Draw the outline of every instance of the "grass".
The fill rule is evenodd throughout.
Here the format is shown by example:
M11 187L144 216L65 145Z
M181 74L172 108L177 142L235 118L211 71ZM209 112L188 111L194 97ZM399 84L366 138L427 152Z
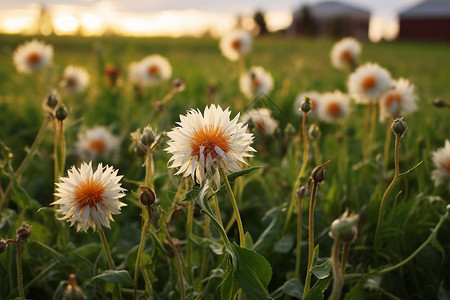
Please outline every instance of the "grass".
M69 63L85 66L91 75L90 89L84 94L76 97L62 93L62 100L71 112L65 126L68 154L66 168L80 162L72 153L80 128L98 125L110 126L122 139L121 157L114 165L124 177L124 186L129 191L125 200L128 205L106 232L117 264L123 269L132 270L140 234L140 207L137 201L138 184L144 177L143 160L130 151L129 133L150 124L160 132L170 130L189 107L203 109L209 102L229 107L234 115L258 104L243 98L239 90L238 66L220 55L218 41L210 39L189 39L108 37L92 38L70 37L37 37L53 45L55 54L52 68L36 77L17 74L12 61L12 53L19 44L32 37L14 36L0 36L0 140L13 151L12 166L17 169L45 117L40 106L51 89L57 88L63 68ZM350 251L347 274L367 273L387 265L393 265L407 257L427 238L449 201L449 191L442 187L435 188L431 179L431 151L443 146L450 131L448 111L431 106L431 100L436 97L450 100L450 45L421 42L386 42L375 44L364 42L361 62L375 62L388 69L394 78L406 77L417 86L419 110L405 119L409 128L400 144L400 172L404 172L423 160L422 164L411 172L400 177L387 199L380 237L381 243L378 262L373 261L372 247L379 204L393 174L394 163L391 158L388 173L381 173L376 157L383 149L386 124L377 123L373 158L368 164L362 164L361 144L364 108L355 105L349 119L339 126L321 124L320 152L324 161L330 160L325 183L320 186L317 197L315 219L316 245L320 244L319 263L330 256L332 241L328 236L329 225L347 209L361 215L358 226L359 236ZM299 130L300 118L294 113L293 103L299 93L311 90L325 91L346 90L347 74L333 69L328 54L335 41L269 37L256 39L246 66L260 65L273 74L275 89L269 96L275 118L279 120L279 130L274 137L256 136L254 146L258 151L250 166L262 166L260 170L241 178L242 196L238 201L245 230L249 232L254 244L271 223L273 237L259 243L258 252L270 262L274 272L267 290L272 293L289 280L295 263L295 222L291 222L286 236L281 236L282 221L301 162L294 154L293 137L282 132L289 122ZM25 220L33 226L30 243L23 245L23 267L27 298L49 298L60 293L69 273L76 273L79 283L91 299L100 299L113 290L108 284L99 280L90 282L98 267L107 265L100 253L101 245L94 234L78 233L55 221L53 210L36 211L53 201L53 137L50 129L45 135L38 152L19 184L14 189L9 206L0 212L0 238L12 238L17 227ZM381 276L345 282L343 295L347 294L346 299L382 299L390 294L401 299L444 299L450 288L449 227L447 222L436 237L413 261L402 268ZM161 100L171 88L170 81L145 91L143 99L135 99L132 88L127 84L128 64L155 52L168 58L173 68L173 76L183 78L187 88L170 100L164 113L152 119L154 101ZM175 266L162 245L161 231L152 235L146 249L146 266L153 270L155 294L164 299L179 299ZM218 233L212 230L213 239L201 239L204 216L197 216L194 221L194 274L198 277L187 288L192 298L199 282L199 271L204 254L208 256L210 280L203 298L214 299L223 276L212 271L226 268L208 248L218 244ZM162 207L159 213L167 213L181 180L167 170L168 154L162 150L167 147L164 142L155 149L155 189ZM5 274L15 274L14 251L9 248L0 259L0 297L17 296L15 278ZM114 63L122 69L123 86L116 91L109 90L103 83L103 68L106 63ZM184 228L187 216L183 208L182 213L168 225L173 229L172 235L181 241L181 252L185 249L186 238ZM221 192L219 196L224 222L228 221L232 213L226 194ZM5 165L7 158L3 157L1 183L3 190L9 182ZM306 270L306 243L304 243L301 270ZM63 242L61 232L70 231L68 245ZM237 242L237 228L233 227L228 236ZM309 162L306 174L312 170L314 163Z

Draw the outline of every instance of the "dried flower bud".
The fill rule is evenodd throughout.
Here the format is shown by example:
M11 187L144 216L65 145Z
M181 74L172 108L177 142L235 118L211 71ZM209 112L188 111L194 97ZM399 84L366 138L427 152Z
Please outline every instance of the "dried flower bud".
M178 92L182 92L185 88L185 82L180 78L175 78L172 83L173 86Z
M144 129L142 134L140 138L141 143L146 146L150 146L154 143L155 139L155 135L151 127L152 126L146 126Z
M8 243L4 240L0 240L0 253L2 253L6 250Z
M54 109L60 102L60 98L58 94L54 91L53 91L45 98L44 102L45 106L49 107L50 109Z
M85 300L86 298L85 294L84 293L77 283L75 274L70 274L69 277L69 282L65 289L64 290L62 300Z
M162 101L157 101L154 103L154 107L155 111L159 112L160 113L164 111L166 106L164 102Z
M405 121L403 121L403 118L398 118L394 120L391 126L391 128L394 133L400 137L405 133L407 129L407 125Z
M305 113L309 113L307 112L311 111L312 107L311 101L309 97L305 96L305 101L301 103L300 109Z
M60 105L56 110L55 113L55 117L60 121L62 121L66 119L68 115L68 112L65 106L64 105Z
M17 242L21 242L28 241L28 239L31 233L31 226L24 222L16 231L16 238Z
M443 99L438 97L438 98L433 99L432 102L433 105L440 108L448 106L447 105L447 104Z
M314 140L315 139L319 138L321 136L321 132L319 126L317 124L313 124L309 127L308 134L309 138Z
M297 197L301 199L306 195L307 191L306 186L302 185L303 186L298 187L296 191Z
M314 181L316 183L320 183L324 181L326 177L326 168L330 161L325 162L325 163L314 168L311 174L310 179Z
M285 135L289 137L291 137L295 135L296 134L296 130L294 126L290 123L288 123L285 128L284 131Z
M352 242L356 239L358 231L356 225L359 216L355 214L349 216L346 211L340 218L335 220L331 225L330 230L330 235L333 239L342 241L348 243Z
M155 192L151 189L145 186L140 186L139 201L142 205L148 207L152 206L155 202L156 201L156 197Z

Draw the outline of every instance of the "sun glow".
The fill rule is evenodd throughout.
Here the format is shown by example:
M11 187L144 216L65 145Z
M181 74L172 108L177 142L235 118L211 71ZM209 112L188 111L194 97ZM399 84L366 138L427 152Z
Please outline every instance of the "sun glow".
M80 24L79 20L75 17L70 15L60 14L62 15L58 15L54 18L52 23L54 27L55 33L59 35L70 34L74 34L78 31Z

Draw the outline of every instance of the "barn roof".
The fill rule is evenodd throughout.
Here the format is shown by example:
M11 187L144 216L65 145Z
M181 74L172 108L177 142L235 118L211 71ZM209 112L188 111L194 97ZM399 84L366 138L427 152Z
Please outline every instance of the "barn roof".
M325 1L310 6L309 8L312 15L317 18L324 18L348 17L348 16L364 18L370 18L370 11L341 2L333 1Z
M427 0L416 5L400 13L399 16L401 18L427 18L446 17L450 17L450 0Z

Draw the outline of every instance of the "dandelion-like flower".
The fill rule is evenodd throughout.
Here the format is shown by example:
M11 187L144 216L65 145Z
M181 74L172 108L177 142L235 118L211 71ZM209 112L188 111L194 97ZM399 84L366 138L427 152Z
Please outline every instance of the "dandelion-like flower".
M321 104L321 95L319 92L315 91L307 91L309 92L302 93L298 96L294 103L294 112L299 115L303 115L303 111L301 111L301 105L305 100L305 96L309 97L310 99L311 105L311 109L308 113L307 116L312 117L317 117L318 111L318 109Z
M257 97L268 94L272 90L273 86L273 80L271 74L267 72L261 67L257 66L253 66L249 71L241 75L240 80L240 88L242 93L249 99Z
M26 74L34 73L51 64L53 57L53 47L42 42L37 40L33 40L24 43L17 48L14 53L13 56L14 63L18 72Z
M260 108L258 109L254 109L247 112L241 117L241 121L247 123L252 122L253 126L257 130L261 133L268 136L273 135L275 130L278 126L278 122L271 117L271 113L269 109L265 108Z
M77 231L82 230L86 232L91 227L94 231L103 227L110 228L110 221L113 221L112 215L119 214L122 206L127 206L118 199L125 196L125 190L119 182L122 177L117 175L118 171L109 166L103 167L101 162L94 173L91 162L87 163L83 162L80 168L72 167L68 172L68 177L60 177L60 182L55 183L57 187L55 195L60 199L50 204L60 206L56 213L61 214L60 220L66 220L72 226L77 222Z
M321 103L318 110L318 117L325 122L330 123L338 122L340 120L344 118L349 114L350 108L350 101L348 96L339 91L329 92L323 94L321 98Z
M139 62L135 62L131 63L129 69L130 75L130 79L133 83L142 85L143 86L147 86L154 85L170 78L172 74L172 68L167 58L157 54L155 54L146 57Z
M392 88L387 91L381 100L380 105L380 120L383 121L390 116L395 117L401 116L405 116L417 110L417 106L416 102L418 98L417 94L415 92L415 86L405 79L401 78L393 82Z
M60 81L60 86L68 91L72 93L80 93L84 91L87 87L90 79L89 75L85 69L78 66L70 65L65 68L63 73L63 77L61 83Z
M253 139L253 134L246 132L247 125L239 121L239 113L234 119L230 120L231 111L228 108L224 110L219 106L212 105L205 108L203 116L199 110L190 109L185 116L180 116L179 126L166 134L170 139L166 151L174 155L170 158L169 163L171 168L179 168L176 175L191 176L196 182L200 183L208 176L213 176L216 182L220 181L220 176L218 172L219 167L226 172L234 172L240 170L239 162L246 163L244 158L254 156L246 152L255 151L250 145Z
M372 63L368 63L359 67L356 71L351 74L348 80L348 89L350 94L355 98L357 102L362 103L366 103L370 102L373 103L379 100L392 83L390 73L386 69L381 67L377 64Z
M334 44L330 54L331 58L332 65L336 68L342 70L351 70L355 68L358 64L361 50L361 46L358 40L351 37L347 37Z
M224 56L231 61L237 61L240 57L244 56L250 52L252 44L252 38L249 32L245 31L246 30L237 29L223 36L220 42L219 46Z
M432 178L434 181L435 186L439 186L447 182L447 187L450 191L450 141L446 139L444 148L438 149L432 153L432 158L435 169L432 172Z
M94 160L98 158L110 159L115 160L119 154L120 144L120 140L117 136L113 135L111 131L107 128L102 126L98 126L91 129L80 132L78 136L78 140L75 145L75 152L79 158L85 161L89 161Z

